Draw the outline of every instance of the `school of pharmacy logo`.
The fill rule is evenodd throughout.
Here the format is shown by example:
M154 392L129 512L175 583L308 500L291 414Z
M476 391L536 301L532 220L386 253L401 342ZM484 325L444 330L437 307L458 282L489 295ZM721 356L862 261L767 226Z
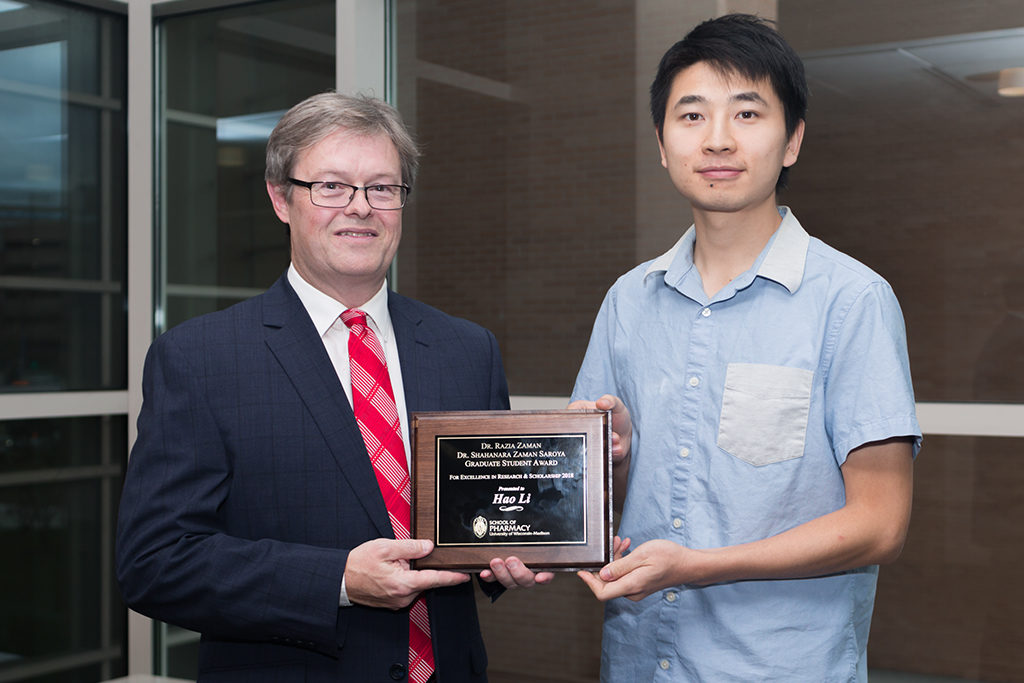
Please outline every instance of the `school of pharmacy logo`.
M488 521L482 516L477 516L473 521L472 526L474 534L479 538L483 538L486 534L488 529Z

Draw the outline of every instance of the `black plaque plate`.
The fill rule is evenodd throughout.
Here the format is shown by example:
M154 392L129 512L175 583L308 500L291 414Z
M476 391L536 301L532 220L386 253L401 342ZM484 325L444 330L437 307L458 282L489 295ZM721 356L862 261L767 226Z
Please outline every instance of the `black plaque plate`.
M412 422L413 460L413 536L433 540L436 549L427 557L414 561L415 568L478 570L486 568L492 558L516 556L534 570L566 571L602 566L611 560L610 420L606 411L481 411L414 414Z

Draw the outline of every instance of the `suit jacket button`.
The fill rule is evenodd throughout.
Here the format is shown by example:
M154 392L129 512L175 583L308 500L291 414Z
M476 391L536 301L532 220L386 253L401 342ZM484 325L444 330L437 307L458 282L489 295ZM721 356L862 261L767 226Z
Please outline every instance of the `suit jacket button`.
M396 663L391 666L389 672L390 678L396 681L404 679L406 675L406 668L404 665Z

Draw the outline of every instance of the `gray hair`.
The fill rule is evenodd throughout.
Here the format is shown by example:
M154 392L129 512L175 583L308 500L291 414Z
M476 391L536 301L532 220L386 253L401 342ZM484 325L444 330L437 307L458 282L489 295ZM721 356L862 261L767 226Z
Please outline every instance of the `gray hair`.
M333 92L324 92L305 99L287 111L272 131L267 144L265 180L274 186L286 188L286 194L290 195L291 187L288 180L299 153L316 144L339 129L343 129L357 135L387 135L395 146L400 160L402 181L412 188L418 168L419 150L397 110L382 100L362 95L351 96Z

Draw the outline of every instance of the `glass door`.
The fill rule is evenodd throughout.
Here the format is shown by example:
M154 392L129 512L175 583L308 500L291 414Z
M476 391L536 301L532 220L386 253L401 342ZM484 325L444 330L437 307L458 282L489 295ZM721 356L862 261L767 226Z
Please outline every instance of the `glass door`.
M157 18L157 235L156 310L157 333L194 316L220 309L265 291L285 270L290 260L286 231L273 212L264 186L265 146L271 130L286 110L303 98L335 87L335 2L320 0L279 0L187 14L171 14ZM196 674L198 635L170 625L157 623L156 672L192 679Z
M126 21L124 15L39 0L0 0L0 323L0 549L0 681L63 681L91 683L126 672L125 610L116 590L112 567L115 512L127 452L126 343Z

